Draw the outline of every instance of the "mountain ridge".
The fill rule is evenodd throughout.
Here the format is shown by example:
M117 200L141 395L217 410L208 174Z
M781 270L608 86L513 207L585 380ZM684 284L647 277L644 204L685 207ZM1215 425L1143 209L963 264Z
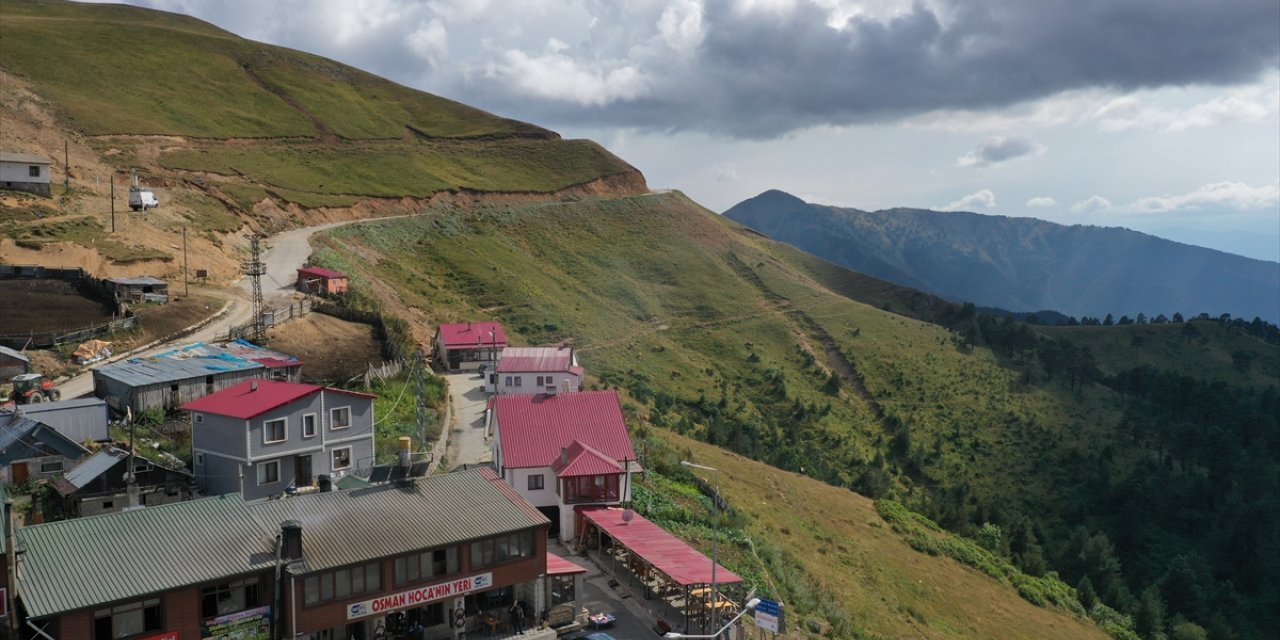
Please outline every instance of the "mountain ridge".
M1124 228L1062 224L1031 218L899 208L870 211L808 203L782 191L772 190L733 206L722 214L758 231L846 267L957 301L1021 312L1045 308L1072 316L1201 313L1280 321L1280 264L1172 241Z

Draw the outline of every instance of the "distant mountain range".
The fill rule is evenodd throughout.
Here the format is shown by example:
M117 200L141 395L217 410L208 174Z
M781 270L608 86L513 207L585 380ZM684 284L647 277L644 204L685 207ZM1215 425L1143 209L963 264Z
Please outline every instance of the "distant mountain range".
M1174 242L1126 229L1089 226L1066 226L1036 219L900 208L872 212L808 203L785 192L771 190L733 206L723 215L769 236L847 268L957 301L1017 311L1053 310L1076 317L1113 315L1212 314L1280 322L1280 264Z

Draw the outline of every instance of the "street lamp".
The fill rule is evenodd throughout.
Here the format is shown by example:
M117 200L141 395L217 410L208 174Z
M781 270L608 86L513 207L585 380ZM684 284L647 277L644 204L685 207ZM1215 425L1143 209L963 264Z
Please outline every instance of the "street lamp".
M712 467L693 463L682 459L681 464L688 467L715 472L716 476L713 498L713 509L715 513L713 528L711 581L712 595L712 613L711 624L712 628L718 628L718 610L719 597L716 576L718 561L717 557L718 547L718 531L720 520L719 495L719 469Z
M751 598L745 605L742 611L711 635L690 635L677 632L667 632L662 638L675 639L717 639L731 626L740 618L747 613L754 610L760 603L760 598Z

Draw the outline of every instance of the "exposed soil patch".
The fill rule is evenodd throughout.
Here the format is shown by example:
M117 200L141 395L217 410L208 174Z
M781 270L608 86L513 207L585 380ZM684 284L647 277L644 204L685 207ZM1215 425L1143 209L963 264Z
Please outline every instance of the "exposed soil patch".
M102 323L113 319L109 307L101 301L85 297L70 282L51 279L7 279L0 282L0 334L52 331L65 329L69 331Z
M271 330L267 344L272 349L295 356L303 362L302 377L305 382L328 384L345 382L363 373L369 363L377 364L382 361L381 351L382 345L371 325L347 321L316 312L291 321Z
M171 297L170 302L162 305L145 305L135 308L135 312L140 320L141 331L120 342L114 350L117 352L164 338L193 325L218 312L224 304L223 300L209 296L193 295L189 297Z

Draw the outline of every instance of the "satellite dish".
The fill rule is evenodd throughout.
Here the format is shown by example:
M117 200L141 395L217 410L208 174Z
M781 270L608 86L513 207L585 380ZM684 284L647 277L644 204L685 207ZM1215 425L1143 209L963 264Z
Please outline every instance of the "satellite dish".
M623 522L627 523L631 522L634 518L634 511L628 507L624 509L621 517Z

